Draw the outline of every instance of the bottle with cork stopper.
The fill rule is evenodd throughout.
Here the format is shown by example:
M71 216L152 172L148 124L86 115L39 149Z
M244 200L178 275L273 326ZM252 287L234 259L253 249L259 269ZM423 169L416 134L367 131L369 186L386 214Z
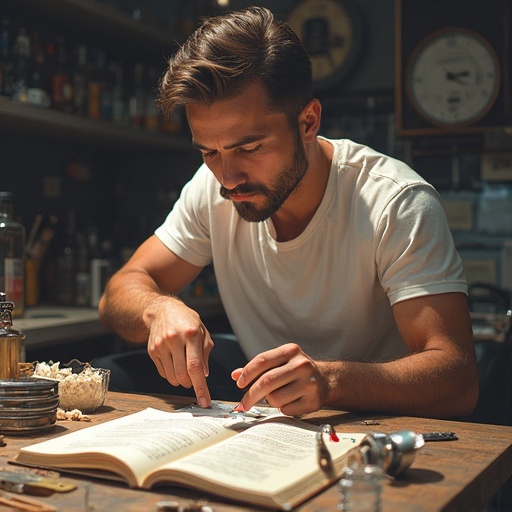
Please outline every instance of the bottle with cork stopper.
M13 302L8 301L5 292L0 292L0 380L11 379L19 379L19 365L21 358L21 342L25 337L22 332L12 327L12 313L15 307Z
M12 315L14 318L23 316L25 303L25 274L24 270L25 260L25 228L15 217L13 207L13 193L8 191L0 191L0 290L4 292L15 305Z

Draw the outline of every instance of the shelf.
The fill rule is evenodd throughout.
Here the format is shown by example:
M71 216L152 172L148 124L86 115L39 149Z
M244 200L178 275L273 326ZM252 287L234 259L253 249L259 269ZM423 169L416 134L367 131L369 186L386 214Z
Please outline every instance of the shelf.
M65 30L71 30L73 34L78 29L92 41L103 40L132 55L134 51L138 54L154 53L154 58L161 58L163 54L170 53L174 39L170 31L150 23L136 21L120 10L93 0L3 0L4 8L7 3L15 12L33 19L35 14L54 24L58 23Z
M93 144L97 147L120 148L127 150L161 150L192 151L193 147L188 137L150 131L119 125L106 121L91 119L44 108L14 102L9 98L0 96L0 133L15 133L30 134L42 137L63 140L71 140L81 144Z
M97 308L60 307L56 306L38 306L27 308L23 317L14 319L13 327L22 331L26 337L22 345L29 350L44 347L71 343L78 341L86 341L113 333L101 323ZM208 297L204 298L192 298L185 301L189 306L197 311L204 320L211 320L225 315L221 300L215 297Z
M172 32L150 23L136 21L127 14L120 10L95 0L2 0L5 15L29 21L37 26L45 26L86 44L102 45L129 58L131 62L143 57L145 62L159 60L163 66L165 53L171 52ZM192 146L189 137L130 127L102 120L97 120L57 111L14 102L8 98L0 96L0 133L36 136L48 140L68 141L80 145L92 145L96 148L133 150L192 151Z
M24 348L29 350L46 346L54 346L77 341L85 341L111 333L100 321L97 309L87 308L41 307L27 308L23 318L14 319L13 326L23 332L26 337L23 343Z

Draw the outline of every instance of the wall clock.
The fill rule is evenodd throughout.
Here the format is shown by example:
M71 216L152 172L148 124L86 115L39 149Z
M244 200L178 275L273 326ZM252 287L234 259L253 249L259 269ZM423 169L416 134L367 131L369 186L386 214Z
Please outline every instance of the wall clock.
M436 4L436 10L412 0L396 0L396 86L395 103L397 131L400 135L429 135L479 132L512 124L509 68L505 64L510 57L510 37L511 13L502 0L486 0L486 9L477 9L481 0L445 0Z
M409 60L405 74L406 92L412 105L420 115L433 124L441 127L466 126L473 124L479 120L490 110L497 98L501 80L501 67L496 53L491 45L478 33L462 28L448 28L436 32L421 41Z
M338 84L350 76L361 57L363 46L363 20L361 14L352 0L300 0L290 11L288 17L288 23L302 41L311 60L312 64L313 80L315 89L322 90Z

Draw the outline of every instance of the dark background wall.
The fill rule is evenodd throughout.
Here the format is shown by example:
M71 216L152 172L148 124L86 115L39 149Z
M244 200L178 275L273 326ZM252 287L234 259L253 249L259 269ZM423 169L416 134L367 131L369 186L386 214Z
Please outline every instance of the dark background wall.
M75 221L75 231L85 231L94 227L109 247L117 264L161 223L183 185L201 162L199 155L190 148L186 126L180 136L179 150L159 143L132 144L129 140L105 137L98 131L52 130L37 128L30 118L19 126L0 118L0 188L15 192L15 211L28 230L39 212L47 218L53 214L59 218L53 247L57 252L61 236L67 229L70 215ZM444 146L438 147L425 137L413 140L397 135L395 127L395 0L355 0L356 5L363 18L363 51L350 76L341 82L317 93L324 106L321 134L333 137L348 137L405 160L442 192L472 202L476 217L482 194L486 189L481 177L481 149L471 141L454 139ZM0 19L10 18L17 24L55 38L64 33L70 45L82 39L102 45L132 65L136 61L155 64L160 71L165 68L165 60L175 48L171 43L145 49L110 33L109 25L90 27L66 13L45 16L33 0L6 0ZM201 16L217 14L220 10L209 1L107 0L101 3L150 24L180 40L196 26ZM453 230L463 252L471 245L468 260L491 259L496 263L495 282L500 283L502 271L498 260L503 241L512 235L512 226L496 234L480 233L476 221L471 228L460 232ZM295 0L271 0L255 2L232 0L229 9L238 9L255 3L267 7L284 17L295 4ZM502 211L497 210L497 218L502 218Z

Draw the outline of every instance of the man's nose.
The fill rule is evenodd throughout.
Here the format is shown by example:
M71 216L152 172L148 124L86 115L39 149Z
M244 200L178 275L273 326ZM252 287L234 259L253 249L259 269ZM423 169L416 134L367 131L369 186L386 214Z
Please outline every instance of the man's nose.
M240 170L240 165L237 164L236 158L228 157L222 157L221 179L221 183L225 188L229 189L233 189L246 181L246 177L244 173Z

